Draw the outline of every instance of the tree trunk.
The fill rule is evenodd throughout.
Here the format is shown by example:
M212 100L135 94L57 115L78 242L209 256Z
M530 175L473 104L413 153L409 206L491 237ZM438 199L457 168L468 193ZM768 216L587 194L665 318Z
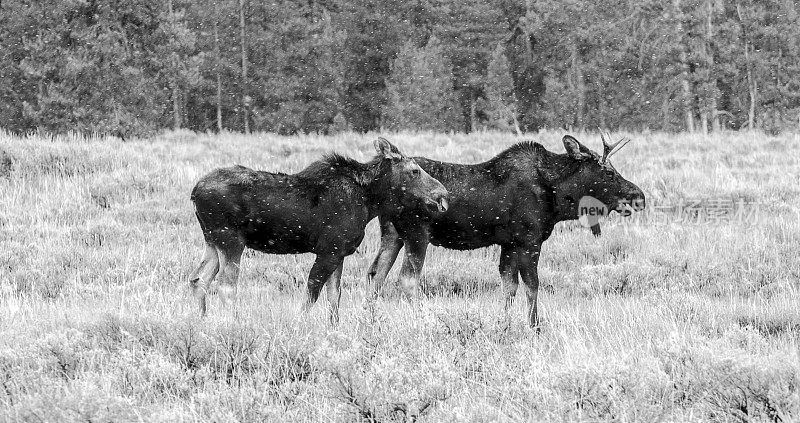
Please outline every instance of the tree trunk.
M681 71L680 77L683 96L683 106L685 121L686 130L690 132L695 132L694 116L692 104L693 96L689 78L690 76L690 70L687 57L686 47L683 40L683 31L681 5L681 0L674 0L673 3L675 15L677 37L679 37L678 43L680 67Z
M217 4L218 3L214 2L214 39L215 61L216 93L216 122L217 130L220 134L223 130L222 113L222 95L221 72L221 62L220 43L218 27L218 16L219 16Z
M177 78L173 76L172 87L173 119L173 129L176 130L180 129L182 125L182 119L180 103L179 96L179 88Z
M180 64L180 60L177 56L177 52L173 51L170 54L172 76L170 81L172 94L173 122L173 129L176 130L180 129L182 125L182 119L180 103L180 95L179 91L180 89L177 75ZM175 23L173 9L173 4L172 0L168 0L168 9L170 24L174 26Z
M217 128L218 132L222 132L224 128L222 118L222 105L221 107L222 99L222 90L221 77L219 71L217 71L216 76L216 85L217 91L216 95L217 99L216 110L216 118Z
M713 61L709 56L711 54L707 39L706 38L701 46L701 50L705 63L706 70L705 68L704 78L701 91L702 95L698 105L700 110L700 125L702 133L706 136L709 132L709 121L713 118L710 103L714 95L711 85Z
M747 40L745 40L744 49L746 66L747 70L746 75L748 83L750 103L748 113L748 129L752 130L755 129L755 113L757 97L757 86L752 73L752 67L749 55L749 44Z
M701 130L703 134L708 134L709 132L709 120L708 111L704 110L702 112L700 116L701 122L700 121Z
M250 134L249 120L249 98L247 95L247 52L246 33L245 10L245 0L239 0L240 35L241 41L241 105L243 112L243 121L244 131L246 134Z
M701 46L701 53L705 62L705 68L704 79L702 85L702 98L699 104L700 108L701 130L704 135L709 133L709 120L714 117L709 115L712 113L710 106L710 100L714 96L711 84L711 80L713 76L713 59L711 56L711 52L709 35L711 20L710 8L709 6L708 23L707 30Z
M523 133L519 124L519 122L515 113L513 116L513 122L515 131L518 136L522 136L524 134Z
M714 1L708 1L708 15L705 47L707 50L707 54L709 66L709 81L710 87L709 110L713 132L720 132L720 120L718 110L718 101L717 76L715 70L715 58L713 48L711 44L714 37L713 19L714 13Z
M683 96L683 106L685 118L685 123L687 131L694 132L695 128L692 103L693 96L689 79L689 66L687 60L687 54L682 44L679 55L681 67L681 84Z
M757 81L753 78L751 67L749 67L747 73L747 79L751 82L750 87L750 105L748 113L748 128L751 130L755 129L756 125L755 119L756 107L758 92Z
M599 126L602 128L606 128L606 112L604 92L601 84L598 88L598 111Z
M577 97L575 125L579 129L583 129L584 125L584 118L586 99L586 86L578 52L577 43L574 39L571 45L572 61L572 68L574 79L575 89Z
M750 48L748 40L748 34L746 33L741 5L737 2L736 8L742 31L742 35L744 43L744 51L746 70L746 75L750 100L748 115L748 129L752 130L755 129L755 113L757 98L757 85L753 76L751 60L749 54L750 52Z
M669 118L670 116L670 96L664 96L661 109L662 113L662 119L661 130L664 131L668 128L670 120Z
M512 119L515 131L518 136L522 136L523 134L517 117L518 113L517 102L516 96L512 91L512 102L510 112Z
M478 127L477 123L476 108L476 99L474 93L471 89L470 98L470 126L471 132L475 132Z
M720 115L718 108L717 103L716 97L712 97L710 107L712 111L712 129L715 133L721 131L721 124L719 115Z

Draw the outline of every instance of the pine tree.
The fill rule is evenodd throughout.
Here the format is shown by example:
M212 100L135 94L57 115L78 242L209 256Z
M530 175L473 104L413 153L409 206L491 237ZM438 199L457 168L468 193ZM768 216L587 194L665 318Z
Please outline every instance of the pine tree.
M280 9L271 10L269 14L273 19L261 26L253 25L251 39L253 51L258 53L253 55L253 84L262 87L261 94L254 99L254 123L258 130L272 131L285 134L304 133L326 133L334 122L334 117L341 111L340 90L342 83L342 57L344 34L334 28L330 14L324 9L315 5L292 6L283 5Z
M366 131L380 127L468 131L483 124L510 130L515 105L520 126L525 130L552 127L648 129L672 131L752 128L772 132L800 129L800 7L796 1L642 0L499 0L470 4L457 0L315 0L308 2L243 2L239 0L104 0L53 2L0 1L0 127L17 131L31 130L105 132L121 134L150 133L168 127L246 131L245 121L255 130L288 133L329 131L332 127ZM508 75L513 83L516 102L509 100Z
M186 126L194 130L205 131L213 129L219 132L226 130L243 130L240 107L241 103L240 77L241 50L230 48L236 42L239 32L238 0L198 0L186 5L186 17L189 27L196 35L196 48L200 53L198 57L202 59L198 65L200 78L197 85L186 93L186 109L187 119Z
M425 47L418 48L408 41L401 49L393 63L391 76L387 82L387 103L383 110L382 118L383 126L388 130L454 131L459 129L458 113L452 85L452 74L449 63L444 59L443 47L436 37L431 37Z
M454 87L460 108L459 113L462 121L461 130L468 132L473 131L480 121L479 115L478 102L484 95L484 80L493 47L506 36L508 24L496 2L477 1L473 2L458 0L441 0L436 9L439 19L433 31L445 47L444 52L452 66Z
M159 75L162 80L160 84L168 88L171 100L172 125L174 130L182 127L185 113L185 93L201 82L200 75L200 65L203 59L203 54L196 51L196 34L189 28L185 18L185 12L177 7L177 1L167 0L167 10L160 15L158 39L154 40L156 56L162 59Z
M408 2L404 0L342 0L337 3L340 8L337 20L337 27L346 33L346 39L344 43L342 99L344 116L355 131L362 132L378 129L382 114L382 109L387 100L386 81L391 71L390 66L402 44L407 33L412 32L400 13Z
M55 132L71 131L108 133L122 135L151 133L163 126L167 100L157 81L160 60L153 56L152 49L157 40L158 14L152 12L162 5L143 1L113 5L108 2L62 3L55 7L40 7L31 17L36 20L36 32L27 47L28 56L19 64L27 79L37 86L36 98L25 106L24 113L36 127ZM134 21L140 25L125 24Z
M485 109L489 119L489 126L493 128L506 131L511 130L521 133L517 118L516 98L515 98L513 81L509 70L510 64L504 53L504 49L502 44L498 44L492 54L487 70L487 74L485 88L487 99Z
M28 55L24 41L34 39L36 26L31 24L36 20L30 15L36 11L35 5L27 5L17 0L5 0L0 8L0 128L16 132L25 132L33 128L34 124L23 112L23 105L34 103L36 96L36 85L26 77L25 73L20 67L20 62Z

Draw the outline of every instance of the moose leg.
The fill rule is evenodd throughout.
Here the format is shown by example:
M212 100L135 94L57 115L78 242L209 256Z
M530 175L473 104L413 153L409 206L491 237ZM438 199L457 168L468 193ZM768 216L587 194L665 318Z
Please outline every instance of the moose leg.
M231 304L235 311L236 304L235 303L237 296L237 285L240 268L240 262L242 254L244 250L244 244L238 237L232 238L228 240L218 247L218 252L220 264L220 272L219 291L221 300L224 306Z
M339 307L341 296L341 277L343 268L343 264L340 264L333 272L328 279L327 283L327 292L330 308L330 320L332 325L338 324L339 318Z
M427 249L429 241L427 234L422 234L418 236L409 237L404 241L405 251L405 257L400 274L400 285L405 294L411 297L415 296L419 286L419 282L424 264Z
M310 271L307 284L308 296L303 308L305 312L309 311L318 298L322 288L331 275L335 271L343 264L343 257L332 255L318 255Z
M501 278L505 300L505 305L504 307L506 311L511 307L519 284L519 267L517 261L516 252L513 247L504 244L501 248L501 253L499 263L499 270Z
M201 316L205 316L207 309L207 288L216 276L219 270L219 259L216 248L206 243L206 249L203 258L198 266L189 276L189 282L192 293L197 301L200 310Z
M212 279L216 276L219 269L219 259L217 256L217 249L206 243L206 250L200 263L192 272L189 276L189 287L192 291L192 296L197 300L197 304L200 308L200 314L205 316L206 312L206 288ZM203 278L204 271L211 274Z
M191 287L193 287L199 279L201 273L209 262L217 257L215 249L210 245L206 244L204 255L199 264L192 272L189 277L189 282Z
M538 263L540 248L541 246L537 245L529 249L524 249L517 252L517 257L519 264L519 269L521 277L527 288L528 306L528 313L529 323L532 328L538 328L539 324L537 309L538 289L539 285L538 272Z
M396 259L403 244L393 224L381 218L380 224L381 232L381 242L378 253L375 258L367 273L367 284L372 288L372 297L377 298L388 274L396 260Z

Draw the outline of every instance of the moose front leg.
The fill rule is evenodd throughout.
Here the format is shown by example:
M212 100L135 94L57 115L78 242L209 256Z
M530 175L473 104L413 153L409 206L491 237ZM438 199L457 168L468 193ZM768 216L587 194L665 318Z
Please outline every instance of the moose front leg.
M340 264L329 277L327 283L327 292L330 308L330 321L333 326L339 322L339 308L341 296L341 279L343 267L343 264Z
M499 263L499 270L501 278L505 300L505 304L504 307L507 312L511 306L519 284L519 268L514 247L506 245L502 245L501 248L501 253Z
M525 285L528 299L528 315L529 323L532 328L538 328L539 324L537 305L539 284L538 273L538 262L540 251L540 245L537 244L529 248L518 250L517 256L520 274Z
M400 273L400 284L404 293L410 297L415 296L418 290L427 250L429 239L426 232L415 236L407 237L404 242L405 252L405 258Z
M303 308L303 312L308 312L318 298L321 290L325 283L336 270L343 265L343 257L336 255L317 255L316 259L310 271L307 284L308 296Z
M381 241L378 253L375 258L367 273L367 285L372 291L372 298L377 298L388 274L396 260L403 243L393 224L381 218L380 222L381 234Z

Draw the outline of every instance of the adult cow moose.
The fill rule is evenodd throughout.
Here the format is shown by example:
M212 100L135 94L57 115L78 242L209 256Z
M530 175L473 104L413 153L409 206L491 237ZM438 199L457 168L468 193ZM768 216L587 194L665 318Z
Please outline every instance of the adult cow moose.
M306 310L315 303L323 286L327 283L331 322L337 322L340 297L340 281L344 257L351 255L362 241L367 223L377 216L392 219L413 209L418 214L436 214L447 210L447 191L442 184L430 176L411 158L405 156L387 140L380 138L374 142L378 154L371 162L363 163L335 154L313 163L297 174L269 173L240 166L218 169L201 178L190 195L206 242L204 258L189 277L190 285L199 304L201 314L205 316L207 308L207 289L216 276L220 274L219 290L224 304L235 296L241 256L245 247L267 253L278 254L313 253L317 256L308 276Z
M567 153L559 154L549 151L538 143L524 142L515 144L488 161L477 164L453 164L415 157L418 164L448 189L451 203L447 213L425 219L413 212L380 218L381 247L368 271L367 279L377 295L401 248L405 246L405 256L400 275L401 285L409 294L416 290L429 243L451 249L468 250L500 244L501 248L499 269L505 292L505 309L511 305L521 277L527 288L529 324L538 327L537 300L539 282L537 269L542 243L547 240L557 222L578 218L578 206L582 198L594 197L612 210L623 212L645 209L645 197L640 188L622 177L608 159L628 142L621 140L612 144L603 136L604 152L601 156L587 148L572 136L566 135L562 140Z

